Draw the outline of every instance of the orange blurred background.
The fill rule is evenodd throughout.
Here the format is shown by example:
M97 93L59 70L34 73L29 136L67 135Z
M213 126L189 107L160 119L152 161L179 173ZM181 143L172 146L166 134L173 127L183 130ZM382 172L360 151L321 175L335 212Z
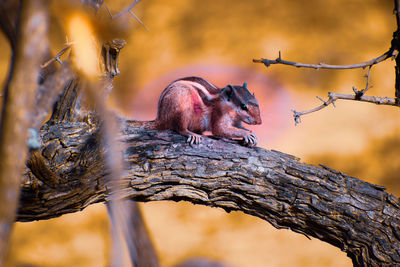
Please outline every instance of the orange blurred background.
M158 97L163 88L171 81L187 75L198 75L221 87L246 82L259 99L264 123L251 129L259 136L259 145L264 148L278 150L301 157L304 162L325 165L370 182L387 186L390 193L400 196L400 114L398 108L355 102L337 101L336 108L330 107L302 118L302 123L295 127L291 109L306 110L321 104L316 95L326 98L328 91L352 94L352 86L364 89L366 70L320 70L298 69L288 66L275 65L268 68L260 64L252 63L253 58L275 59L281 50L283 59L306 63L351 64L369 60L380 55L389 48L392 34L396 27L392 0L334 0L284 1L264 0L243 1L235 0L186 0L143 0L132 11L146 24L148 31L130 16L126 15L113 22L130 30L121 33L127 44L120 54L120 75L116 77L114 90L109 99L110 107L132 119L151 119L155 117ZM351 266L351 261L339 249L316 239L309 240L304 236L285 230L277 230L263 220L236 212L228 214L221 210L185 203L160 202L140 204L163 266L171 266L191 257L205 257L223 262L229 266ZM110 246L109 225L104 205L96 204L79 213L65 215L56 219L15 225L7 266L104 266L108 264ZM394 61L388 60L372 68L370 80L373 87L367 94L394 97ZM69 12L62 13L56 1L52 1L51 43L54 54L63 48L66 33L61 30ZM0 74L3 81L6 74L10 52L4 37L0 35ZM129 5L129 1L104 1L114 14ZM107 21L106 9L101 7L98 16Z

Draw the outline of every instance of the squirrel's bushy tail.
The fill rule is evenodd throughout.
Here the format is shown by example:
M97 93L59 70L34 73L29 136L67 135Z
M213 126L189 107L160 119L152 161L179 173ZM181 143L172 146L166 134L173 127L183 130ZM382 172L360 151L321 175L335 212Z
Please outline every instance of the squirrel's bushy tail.
M140 128L150 130L155 130L157 129L156 124L156 120L146 121L142 121L130 120L129 122L129 126L136 128Z

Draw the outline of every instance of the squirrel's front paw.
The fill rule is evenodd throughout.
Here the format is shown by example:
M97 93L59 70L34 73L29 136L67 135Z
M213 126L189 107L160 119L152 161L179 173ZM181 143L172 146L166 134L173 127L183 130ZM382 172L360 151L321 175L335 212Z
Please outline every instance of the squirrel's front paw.
M257 145L257 138L255 134L251 132L248 133L248 134L243 137L243 142L246 146L253 147Z
M201 140L201 136L196 134L190 134L188 137L186 142L190 144L191 145L196 144L200 144Z

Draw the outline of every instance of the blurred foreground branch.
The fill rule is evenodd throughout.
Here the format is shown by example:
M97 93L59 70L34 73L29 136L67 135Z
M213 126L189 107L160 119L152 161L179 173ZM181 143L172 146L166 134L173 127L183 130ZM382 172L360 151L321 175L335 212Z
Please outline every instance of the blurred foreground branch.
M4 89L4 98L2 108L0 126L0 264L1 266L8 250L8 241L15 217L19 195L19 188L28 150L27 142L28 130L32 125L32 112L34 108L35 94L38 87L38 80L40 69L40 62L47 51L48 46L47 33L47 22L48 16L44 1L40 0L32 0L30 1L15 1L7 5L14 5L16 14L10 11L8 15L5 8L0 8L2 16L0 25L9 39L13 55L9 77ZM16 29L15 23L22 25L20 31Z

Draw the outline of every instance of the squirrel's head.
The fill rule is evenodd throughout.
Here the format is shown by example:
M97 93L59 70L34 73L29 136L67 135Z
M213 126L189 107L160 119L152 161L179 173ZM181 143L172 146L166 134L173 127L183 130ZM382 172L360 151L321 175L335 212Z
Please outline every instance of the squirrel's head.
M221 91L222 98L229 103L230 106L234 109L236 113L239 117L239 120L251 125L262 124L259 106L258 102L254 94L250 93L247 87L246 81L242 86L238 86L228 85L224 88Z

